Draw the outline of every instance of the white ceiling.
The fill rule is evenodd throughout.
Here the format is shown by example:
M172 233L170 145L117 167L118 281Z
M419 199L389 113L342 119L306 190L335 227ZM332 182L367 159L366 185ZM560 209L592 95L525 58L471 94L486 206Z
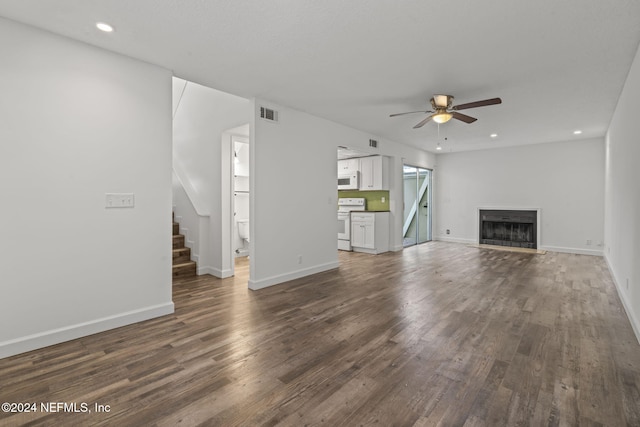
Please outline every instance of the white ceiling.
M580 138L603 137L640 41L640 0L493 0L489 1L467 0L445 1L423 0L225 0L94 0L1 0L0 15L171 69L176 76L247 98L258 97L302 110L382 137L433 151L437 142L442 142L445 152L572 139L575 128L584 131ZM433 122L416 131L411 127L424 117L420 114L389 118L390 113L429 109L428 100L435 93L455 95L455 104L501 96L503 104L463 111L479 120L469 125L454 120L439 127ZM105 21L117 27L113 34L100 33L94 27L96 21ZM493 140L488 136L495 131L499 136Z

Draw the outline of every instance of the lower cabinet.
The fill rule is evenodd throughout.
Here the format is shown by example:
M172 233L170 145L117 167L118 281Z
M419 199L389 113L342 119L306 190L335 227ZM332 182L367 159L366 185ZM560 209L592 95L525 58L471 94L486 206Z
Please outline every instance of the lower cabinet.
M389 251L389 212L351 212L351 243L353 251L377 254Z

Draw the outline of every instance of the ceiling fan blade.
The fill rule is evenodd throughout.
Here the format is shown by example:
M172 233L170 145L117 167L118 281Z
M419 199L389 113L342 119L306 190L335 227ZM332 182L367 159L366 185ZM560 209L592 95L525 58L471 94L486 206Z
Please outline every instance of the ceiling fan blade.
M428 116L420 122L413 127L415 129L420 128L423 126L432 119L432 115Z
M494 98L490 99L485 100L468 103L455 106L452 109L457 111L465 109L474 108L491 105L499 104L503 103L502 102L500 98Z
M418 113L429 113L432 111L426 111L422 110L424 111L416 111L400 113L391 114L389 117L393 117L402 115Z
M457 119L466 123L472 123L476 121L477 119L461 113L455 112L452 112L453 118Z

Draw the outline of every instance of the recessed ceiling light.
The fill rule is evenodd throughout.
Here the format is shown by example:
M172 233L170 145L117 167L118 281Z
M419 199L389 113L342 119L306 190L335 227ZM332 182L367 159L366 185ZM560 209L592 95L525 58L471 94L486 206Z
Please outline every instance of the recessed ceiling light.
M576 130L572 133L575 135L583 134L582 133L582 131L580 130Z
M442 148L440 144L441 143L438 143L436 149L437 150L439 151L443 149Z
M100 30L104 32L112 32L114 31L114 27L106 23L102 22L98 22L97 24L96 22L96 27Z
M498 135L497 133L493 133L489 136L492 138L496 138Z

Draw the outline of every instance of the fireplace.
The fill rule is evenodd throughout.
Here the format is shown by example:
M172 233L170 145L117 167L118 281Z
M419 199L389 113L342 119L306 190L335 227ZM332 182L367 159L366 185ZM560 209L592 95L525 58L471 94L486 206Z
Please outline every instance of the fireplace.
M537 210L489 210L479 209L479 243L484 244L537 249Z

